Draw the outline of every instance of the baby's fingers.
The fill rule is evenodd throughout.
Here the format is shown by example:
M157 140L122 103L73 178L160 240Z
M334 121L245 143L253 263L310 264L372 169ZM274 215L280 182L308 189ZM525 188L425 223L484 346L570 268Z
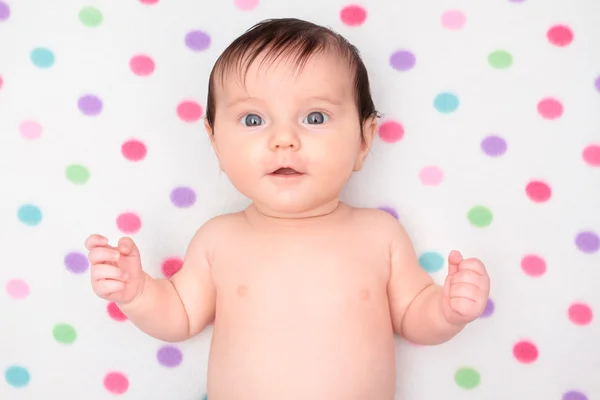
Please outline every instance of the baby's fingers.
M110 295L124 290L126 286L125 282L114 280L102 280L98 281L94 287L94 291L100 296L105 298Z
M93 283L98 281L105 280L124 281L126 278L121 269L113 265L105 264L101 264L97 265L94 265L91 270L91 279Z
M108 246L104 247L98 247L94 248L89 252L88 257L89 260L92 265L97 264L108 262L115 262L119 259L120 255L119 251L111 247Z
M108 239L105 237L101 235L97 234L92 234L86 239L85 244L86 249L91 250L96 247L100 246L104 246L108 243Z

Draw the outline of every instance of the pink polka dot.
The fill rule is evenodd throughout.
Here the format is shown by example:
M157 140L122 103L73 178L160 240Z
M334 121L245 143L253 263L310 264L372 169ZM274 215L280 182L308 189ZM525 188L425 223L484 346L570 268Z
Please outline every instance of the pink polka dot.
M545 202L551 198L552 192L550 186L544 182L540 181L530 181L526 186L525 190L528 197L533 201L537 203L541 203Z
M26 298L29 294L29 287L27 283L23 280L19 279L13 279L8 281L5 287L6 291L11 298L16 299L22 299Z
M140 230L141 226L141 220L135 213L127 212L119 215L116 222L118 227L120 231L126 234L132 234L136 233Z
M24 138L32 140L40 137L42 133L43 129L41 125L37 122L32 120L27 120L22 122L21 122L19 126L19 130L21 134Z
M235 0L234 2L235 6L241 10L245 11L249 11L254 9L258 6L260 1L258 0Z
M575 303L570 306L568 310L568 314L569 318L574 324L579 325L588 325L592 321L593 315L591 308L587 305L582 303Z
M404 130L403 126L399 123L395 121L388 121L383 123L382 123L378 130L379 136L383 141L389 143L393 143L401 140L404 134Z
M155 66L154 61L150 57L143 55L138 55L133 57L130 61L130 68L135 75L142 76L147 76L153 73Z
M358 26L364 23L366 19L367 14L366 10L362 7L357 5L350 5L343 8L340 13L340 17L343 23L348 26Z
M563 112L563 105L557 100L553 98L546 98L541 100L538 104L537 108L538 112L543 118L548 119L556 119L562 116Z
M177 113L180 119L186 122L195 122L201 118L203 110L201 106L197 102L191 101L182 101L177 107Z
M104 380L104 386L106 390L114 394L123 394L128 390L129 384L128 378L123 374L119 372L111 372L106 374Z
M562 47L569 45L573 40L573 32L568 26L564 25L555 25L550 28L547 33L547 37L550 42L551 43L557 46Z
M438 167L434 166L427 166L422 168L418 175L420 179L422 184L431 186L435 186L441 183L444 175L442 170Z
M135 139L131 139L122 144L121 149L122 153L125 158L130 161L135 162L139 161L144 159L147 153L147 149L143 142Z
M585 162L591 166L598 167L600 166L600 145L590 145L585 147L582 154L582 157Z
M466 18L465 14L461 11L457 10L448 10L443 13L441 17L441 22L443 27L447 29L457 30L462 28L466 22Z
M161 269L163 274L165 278L169 279L182 268L183 264L183 260L177 257L173 257L167 259L163 261Z
M531 341L524 340L515 344L513 348L513 354L516 359L521 363L527 364L535 362L538 359L539 353L537 346Z
M128 318L121 310L116 303L112 302L109 302L106 309L108 314L110 317L112 319L120 322L128 320Z
M527 255L521 259L521 267L524 273L532 277L538 277L543 275L546 271L546 264L545 260L541 257L536 255Z
M4 82L2 76L0 76L0 90L2 87Z
M158 3L159 0L139 0L140 2L141 3L147 5L152 5Z

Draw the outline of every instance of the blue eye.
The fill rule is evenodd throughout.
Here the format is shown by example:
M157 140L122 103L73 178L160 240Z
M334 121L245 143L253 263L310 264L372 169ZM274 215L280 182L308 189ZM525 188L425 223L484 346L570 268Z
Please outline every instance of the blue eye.
M261 125L262 121L261 117L255 114L247 114L246 116L242 117L240 121L243 125L250 126L256 126Z
M320 112L311 112L305 119L303 122L310 124L321 124L325 122L328 118L324 113Z

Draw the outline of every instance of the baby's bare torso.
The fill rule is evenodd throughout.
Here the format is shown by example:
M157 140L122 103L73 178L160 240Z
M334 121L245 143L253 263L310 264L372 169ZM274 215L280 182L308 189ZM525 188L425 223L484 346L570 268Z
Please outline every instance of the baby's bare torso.
M212 275L217 292L216 314L209 362L208 399L215 400L255 399L266 400L320 399L333 400L390 400L394 398L395 382L394 337L389 311L386 286L389 275L389 243L381 242L382 232L368 210L349 211L344 216L297 228L255 227L242 213L230 217L221 239L211 254Z

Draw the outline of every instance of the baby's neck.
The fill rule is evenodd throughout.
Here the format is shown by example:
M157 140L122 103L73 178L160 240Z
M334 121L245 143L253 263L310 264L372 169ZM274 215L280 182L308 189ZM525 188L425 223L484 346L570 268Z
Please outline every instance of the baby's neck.
M300 213L287 214L281 213L277 213L253 203L244 211L249 221L252 225L263 227L290 227L295 228L316 226L323 223L329 223L335 219L342 218L347 215L351 208L344 203L336 200L307 211Z

